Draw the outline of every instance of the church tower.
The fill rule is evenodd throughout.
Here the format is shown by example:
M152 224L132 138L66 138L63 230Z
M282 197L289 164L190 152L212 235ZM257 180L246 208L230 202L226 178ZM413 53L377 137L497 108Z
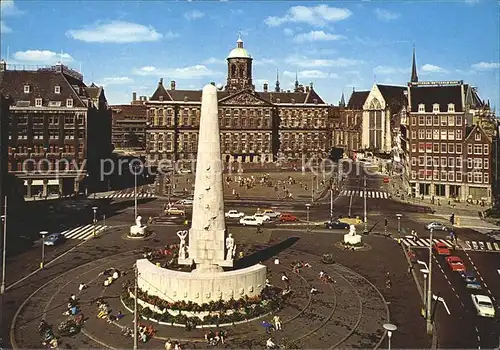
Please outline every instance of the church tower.
M252 63L253 59L243 46L243 41L240 36L237 42L237 47L230 52L227 58L228 69L226 91L233 93L245 89L256 90L252 82Z

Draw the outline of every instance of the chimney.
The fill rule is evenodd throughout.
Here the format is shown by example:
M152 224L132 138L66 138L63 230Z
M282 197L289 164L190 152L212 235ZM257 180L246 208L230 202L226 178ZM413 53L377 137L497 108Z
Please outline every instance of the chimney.
M159 83L159 85L163 85L163 78L160 78Z
M137 94L138 93L134 92L133 93L132 101L136 101L137 99Z
M170 83L170 90L175 90L176 88L176 83L173 79Z
M306 85L305 90L306 93L310 91L310 87L308 85L307 87Z
M215 82L214 83L213 81L209 83L214 86L216 85Z
M268 83L264 83L263 86L263 90L264 92L268 92Z

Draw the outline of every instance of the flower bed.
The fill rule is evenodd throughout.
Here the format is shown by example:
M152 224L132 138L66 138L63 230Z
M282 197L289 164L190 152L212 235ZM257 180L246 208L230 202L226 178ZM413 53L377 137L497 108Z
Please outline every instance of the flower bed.
M152 296L142 291L138 290L138 311L142 317L151 321L166 324L182 326L189 328L208 326L230 325L249 321L263 316L271 312L276 311L282 308L283 302L281 290L277 288L265 287L259 297L225 301L220 300L202 304L182 301L178 302L168 302L156 296ZM133 309L134 305L134 296L127 287L122 294L121 299L123 304L129 309Z

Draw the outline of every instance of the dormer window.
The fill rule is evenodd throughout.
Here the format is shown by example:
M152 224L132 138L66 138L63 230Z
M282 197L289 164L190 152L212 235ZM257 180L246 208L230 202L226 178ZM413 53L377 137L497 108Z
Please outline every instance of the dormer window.
M36 98L35 101L35 107L42 107L42 98Z
M313 99L313 103L316 104L318 104L318 100L317 99Z
M425 104L419 104L418 107L418 112L420 113L424 113L425 111Z
M163 96L159 96L159 101L163 101Z
M56 94L60 94L61 90L60 91L60 86L56 85L54 88L54 93Z
M477 132L476 134L475 132L475 141L481 141L481 133Z
M30 93L30 86L28 85L24 85L24 93Z
M295 100L293 97L291 100L292 105L293 104L295 104Z
M448 112L455 112L455 105L450 103L449 105L448 103Z
M433 104L433 112L436 113L440 112L440 109L439 104Z
M71 99L67 99L66 102L66 107L73 107L73 99L69 98Z

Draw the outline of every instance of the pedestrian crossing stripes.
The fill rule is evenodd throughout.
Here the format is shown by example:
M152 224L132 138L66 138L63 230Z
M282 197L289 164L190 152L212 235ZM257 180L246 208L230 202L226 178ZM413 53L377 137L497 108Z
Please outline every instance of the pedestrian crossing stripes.
M374 198L385 199L389 198L389 194L387 192L379 191L371 191L367 190L366 193L366 197L369 198ZM340 195L343 196L355 196L364 197L365 195L365 191L363 190L343 190Z
M98 199L117 199L134 198L135 196L133 192L125 193L121 193L119 192L117 193L102 195L96 195L97 200ZM156 198L155 194L149 193L138 193L136 198Z
M500 252L500 243L498 242L469 241L465 241L460 247L465 250L477 251L481 251ZM415 248L428 248L430 244L430 239L422 238L416 239L406 238L402 238L400 241L408 247ZM433 239L433 242L436 243L440 242L445 244L449 248L453 247L453 241L446 239Z
M88 240L94 236L94 230L96 235L105 230L106 225L97 225L89 224L84 226L80 226L61 232L62 235L67 239Z

